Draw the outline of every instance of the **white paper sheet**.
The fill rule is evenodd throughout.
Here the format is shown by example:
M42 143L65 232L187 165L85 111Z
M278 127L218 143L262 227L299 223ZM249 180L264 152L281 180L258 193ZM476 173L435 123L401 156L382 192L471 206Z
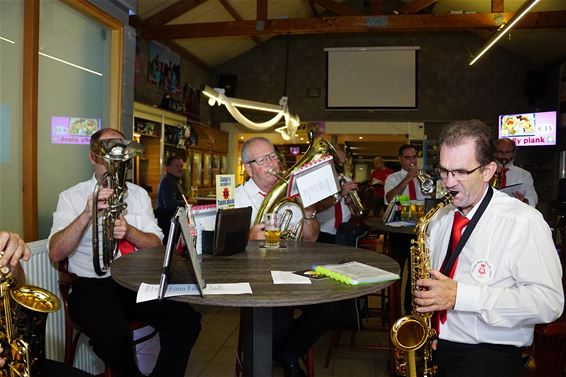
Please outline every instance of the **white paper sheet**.
M295 274L291 271L271 271L272 279L274 284L311 284L311 280L307 277L301 276Z
M203 291L203 295L217 295L224 294L228 295L247 294L253 294L249 283L225 283L223 284L207 284L205 289ZM168 284L165 297L169 297L187 295L200 295L196 284ZM138 290L136 302L143 302L157 299L159 288L159 284L150 284L142 283Z

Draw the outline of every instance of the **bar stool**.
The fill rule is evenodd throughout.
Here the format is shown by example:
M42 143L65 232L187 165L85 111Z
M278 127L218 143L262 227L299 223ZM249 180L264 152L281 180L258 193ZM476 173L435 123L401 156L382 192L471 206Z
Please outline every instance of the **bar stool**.
M58 267L59 281L58 279L59 290L63 299L63 303L65 323L65 329L64 364L72 367L74 364L74 360L79 338L84 332L78 324L73 321L68 305L70 290L72 284L78 276L68 271L68 260L65 259L58 263ZM144 336L133 340L132 345L134 347L154 337L158 333L154 328L153 331ZM129 327L132 332L149 326L146 322L134 320L129 323ZM113 377L110 367L105 367L104 372L98 377Z

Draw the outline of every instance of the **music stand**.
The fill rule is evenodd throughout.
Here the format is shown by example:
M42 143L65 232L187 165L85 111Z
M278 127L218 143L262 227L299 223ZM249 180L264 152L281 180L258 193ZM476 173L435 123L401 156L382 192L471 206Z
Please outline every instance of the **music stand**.
M162 300L165 296L167 289L170 272L170 267L171 261L175 248L178 243L180 235L182 235L184 244L187 249L192 269L200 295L203 296L203 290L206 286L205 280L202 276L201 265L196 250L193 237L190 232L186 209L180 206L171 220L171 225L168 236L159 287L158 294L158 300Z

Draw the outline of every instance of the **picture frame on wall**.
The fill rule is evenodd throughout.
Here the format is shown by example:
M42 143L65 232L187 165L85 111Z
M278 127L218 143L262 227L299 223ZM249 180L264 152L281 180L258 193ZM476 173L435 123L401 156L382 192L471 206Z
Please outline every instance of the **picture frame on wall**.
M156 42L150 41L148 45L148 81L156 85L170 93L180 93L181 91L180 63L181 63L180 55L174 52L167 47Z

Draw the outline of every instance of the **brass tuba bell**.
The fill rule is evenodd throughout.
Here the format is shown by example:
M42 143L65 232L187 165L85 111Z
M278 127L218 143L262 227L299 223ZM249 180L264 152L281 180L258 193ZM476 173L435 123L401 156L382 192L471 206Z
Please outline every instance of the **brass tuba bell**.
M105 274L118 252L118 241L113 237L114 223L126 208L125 197L127 192L126 177L131 159L143 153L143 145L119 138L113 139L105 139L96 141L91 147L91 153L102 159L106 168L104 175L98 181L93 192L92 207L92 234L93 264L95 272L100 276ZM107 201L108 207L100 212L97 207L99 190L102 186L113 189L114 193ZM98 233L99 219L101 219L102 235L102 264L101 266Z
M0 369L0 376L40 377L47 376L44 363L45 357L45 330L48 313L59 310L61 305L59 299L52 293L42 288L30 285L24 285L15 289L16 281L14 277L10 272L8 267L1 267L0 272L0 297L3 307L0 320L1 321L0 342L4 348L5 365ZM14 301L15 305L10 301Z

